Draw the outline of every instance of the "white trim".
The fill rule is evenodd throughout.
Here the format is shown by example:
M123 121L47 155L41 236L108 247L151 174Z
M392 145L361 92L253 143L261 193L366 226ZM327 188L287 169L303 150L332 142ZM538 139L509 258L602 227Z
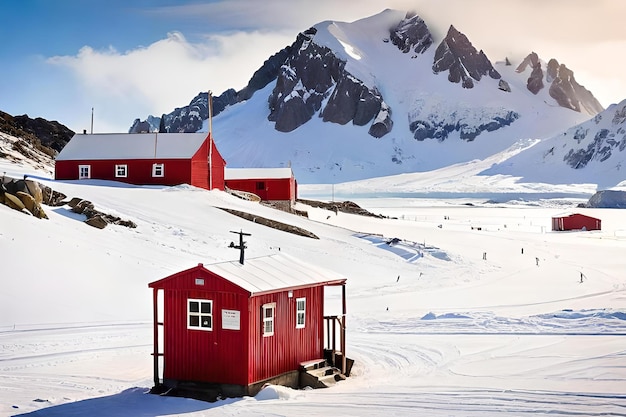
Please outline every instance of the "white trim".
M118 178L127 178L128 176L128 165L126 164L116 164L115 167L115 177Z
M90 179L91 177L91 165L79 165L78 168L78 178L81 179Z
M164 163L154 163L152 166L152 177L157 177L161 178L165 176L164 173ZM157 173L157 169L160 169L160 174Z
M296 329L298 329L305 328L306 320L306 298L296 298ZM302 303L302 308L300 308L300 303Z
M275 332L275 313L276 303L267 303L262 306L262 329L263 337L273 336ZM269 315L266 313L269 312Z
M213 301L204 299L193 299L189 298L187 301L186 311L187 309L187 329L193 330L212 331L213 329ZM209 312L203 311L202 306L208 304L209 308ZM197 308L192 308L192 303L197 303ZM195 322L192 323L192 318ZM194 320L197 319L197 324ZM198 311L191 311L196 309Z

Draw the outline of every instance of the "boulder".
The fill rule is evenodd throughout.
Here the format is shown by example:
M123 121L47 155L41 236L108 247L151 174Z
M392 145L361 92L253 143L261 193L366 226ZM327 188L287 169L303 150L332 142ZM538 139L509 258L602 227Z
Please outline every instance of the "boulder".
M37 204L42 204L43 200L43 196L42 189L39 183L35 181L26 179L25 182L27 189L29 193L34 199Z
M3 195L3 204L4 204L13 209L29 213L25 206L18 197L6 191Z
M33 196L26 192L18 191L16 195L28 211L34 216L38 218L43 218L47 219L48 218L41 206L35 199Z
M96 216L88 218L85 222L87 224L93 227L100 229L104 229L108 224L108 223L104 218L104 217L100 215L96 215Z
M65 195L54 190L50 187L43 185L39 184L42 192L42 197L43 203L49 206L54 206L52 207L60 206L66 204L63 200L67 197Z

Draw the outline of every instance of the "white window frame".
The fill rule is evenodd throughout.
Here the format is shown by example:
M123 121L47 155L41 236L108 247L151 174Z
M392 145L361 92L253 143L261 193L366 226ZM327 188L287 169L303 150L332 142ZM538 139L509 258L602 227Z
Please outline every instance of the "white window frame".
M263 337L273 336L275 332L275 313L276 303L267 303L262 306L262 329Z
M115 167L115 177L118 178L127 178L128 176L128 165L126 164L116 164Z
M78 166L79 174L79 179L90 179L91 177L91 165L80 165Z
M296 298L296 329L300 329L305 328L306 318L306 298Z
M152 166L152 177L164 177L164 163L154 163ZM156 172L159 171L161 172Z
M214 322L213 317L213 301L205 299L196 299L188 298L187 301L187 329L192 330L212 331ZM198 303L198 311L192 311L192 303ZM203 311L202 306L207 304L209 307L209 312ZM205 320L208 319L209 321L208 325L204 325L203 319ZM192 318L197 318L197 324L192 322Z

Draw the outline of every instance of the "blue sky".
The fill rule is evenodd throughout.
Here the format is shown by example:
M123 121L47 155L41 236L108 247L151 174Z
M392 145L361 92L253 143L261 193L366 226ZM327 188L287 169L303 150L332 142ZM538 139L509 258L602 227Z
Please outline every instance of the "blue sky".
M604 106L626 99L626 56L625 2L614 0L502 0L496 4L490 0L267 0L2 0L0 4L0 36L3 41L0 50L0 110L14 115L23 114L59 121L76 131L89 130L92 106L94 110L94 132L125 132L135 119L168 112L189 102L198 92L210 89L217 95L229 87L240 89L269 56L292 42L298 32L324 20L353 21L379 12L386 8L418 11L434 33L445 32L451 23L493 60L536 52L545 60L555 58L573 70L578 81L593 92Z

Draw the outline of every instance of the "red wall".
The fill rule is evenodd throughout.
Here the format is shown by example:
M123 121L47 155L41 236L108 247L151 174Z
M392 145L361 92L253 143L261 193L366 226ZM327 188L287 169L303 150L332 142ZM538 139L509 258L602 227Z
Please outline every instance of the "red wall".
M601 221L602 220L580 214L574 214L569 216L563 217L557 217L552 219L553 225L552 230L580 230L584 228L587 230L601 230Z
M201 267L179 273L175 279L169 280L161 288L165 288L164 303L164 367L163 374L165 379L247 385L247 352L248 346L246 342L248 324L248 296L243 290L229 282L213 275ZM187 329L187 298L213 300L213 331ZM240 331L222 329L221 313L223 309L240 311ZM195 278L205 278L205 286L195 286Z
M208 189L208 165L202 157L196 154L192 160L183 159L137 160L93 160L59 161L55 162L55 180L78 180L79 165L91 165L91 179L116 181L139 185L163 185L170 186L182 184L188 184L198 187ZM224 190L224 163L218 153L218 158L214 157L215 162L213 166L213 188ZM152 167L154 163L164 163L165 177L152 177ZM115 177L115 167L119 164L126 164L128 168L128 177Z
M249 383L261 381L280 374L298 369L301 362L313 359L319 359L323 357L323 345L324 341L323 324L323 309L324 303L323 286L292 291L294 296L289 298L286 291L251 298L249 340ZM264 337L262 333L262 304L276 302L275 321L275 332L273 336ZM296 329L296 298L306 297L305 327L301 329Z
M257 195L263 200L267 201L272 200L295 201L296 197L296 188L295 179L293 178L277 179L251 179L229 180L225 181L226 186L232 189L242 191L249 192ZM257 189L257 183L263 182L264 188L260 189Z
M181 159L149 160L141 159L137 160L91 160L57 161L55 164L55 179L60 180L78 180L79 165L91 165L91 178L96 179L116 181L140 185L176 185L191 182L191 165L190 161ZM152 165L155 163L165 163L165 177L152 177ZM128 176L124 178L115 177L115 165L124 164L128 165Z
M585 228L588 230L600 230L600 220L590 217L578 214L574 214L565 218L563 223L565 230L579 230Z

